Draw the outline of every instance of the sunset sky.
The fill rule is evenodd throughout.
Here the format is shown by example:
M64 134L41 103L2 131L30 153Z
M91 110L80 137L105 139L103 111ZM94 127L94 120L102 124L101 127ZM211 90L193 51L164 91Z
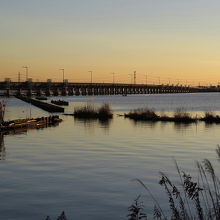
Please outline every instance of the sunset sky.
M93 81L100 82L112 82L113 78L111 73L115 73L115 81L129 83L133 72L137 70L137 83L145 83L147 78L147 83L162 83L199 84L218 84L220 78L220 1L214 0L209 1L203 0L94 0L0 0L0 81L9 76L13 81L17 81L18 72L21 72L21 80L25 80L25 70L22 66L29 66L29 77L40 81L50 78L54 81L62 81L62 72L58 69L65 68L65 78L70 81L85 82L91 81L89 71L93 71Z

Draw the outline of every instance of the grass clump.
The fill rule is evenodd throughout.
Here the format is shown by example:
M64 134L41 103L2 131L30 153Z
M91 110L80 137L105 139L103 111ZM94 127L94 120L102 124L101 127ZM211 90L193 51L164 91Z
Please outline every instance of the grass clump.
M153 194L145 184L141 180L137 180L148 192L152 199L155 203L154 212L154 219L167 220L169 219L174 220L220 220L220 181L210 160L205 159L201 162L197 162L198 174L198 178L195 182L190 175L180 170L176 161L175 162L180 181L180 185L178 186L171 181L168 176L161 172L160 173L161 177L159 183L164 189L168 198L169 212L165 213L160 206L159 202L155 198ZM218 146L216 151L219 159L220 159L220 146Z
M129 219L127 220L147 220L147 216L143 211L144 205L143 207L143 202L141 202L139 201L140 197L140 194L134 201L132 205L128 208L129 214L127 215Z
M163 113L163 115L158 115L154 110L148 109L137 109L123 115L125 118L129 118L138 121L154 121L154 122L158 121L167 122L184 123L188 123L197 122L198 120L198 118L196 118L192 117L190 113L186 112L181 109L177 109L173 116L169 116Z
M192 117L190 113L187 112L182 109L177 109L176 112L174 112L173 120L176 122L187 122L185 123L189 122L193 122L197 121L197 119Z
M212 122L216 123L220 123L220 117L219 116L214 114L213 112L208 111L206 112L205 113L205 114L203 118L201 118L201 120L206 122L209 123L214 123Z
M160 117L156 114L154 110L150 109L146 109L148 108L144 109L136 109L126 114L124 114L124 118L125 117L136 120L154 121L158 121Z
M76 108L74 110L74 115L76 118L93 119L109 119L113 117L113 114L109 104L105 103L100 107L98 108L92 105L88 104L82 107Z

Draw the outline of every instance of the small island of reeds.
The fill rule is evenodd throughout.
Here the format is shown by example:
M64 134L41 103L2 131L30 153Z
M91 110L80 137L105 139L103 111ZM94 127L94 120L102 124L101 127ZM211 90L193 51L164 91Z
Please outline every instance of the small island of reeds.
M98 107L94 106L90 104L88 104L82 107L78 107L74 109L74 114L73 112L74 117L78 118L87 119L99 119L103 120L110 119L114 116L113 115L110 105L106 103L105 102L102 106Z
M190 114L190 113L185 111L181 109L177 109L172 116L171 116L164 114L160 115L154 111L155 110L145 108L145 109L141 108L130 111L129 113L125 113L124 116L126 118L132 119L136 121L148 121L155 122L159 121L164 122L186 123L195 123L201 121L205 122L206 123L220 123L220 116L215 114L212 112L205 112L203 117L195 117Z

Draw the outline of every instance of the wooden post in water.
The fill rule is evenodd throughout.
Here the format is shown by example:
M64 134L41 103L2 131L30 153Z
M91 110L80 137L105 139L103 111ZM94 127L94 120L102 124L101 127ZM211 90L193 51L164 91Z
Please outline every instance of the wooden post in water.
M4 101L0 101L0 122L1 124L4 120L5 108L5 102Z

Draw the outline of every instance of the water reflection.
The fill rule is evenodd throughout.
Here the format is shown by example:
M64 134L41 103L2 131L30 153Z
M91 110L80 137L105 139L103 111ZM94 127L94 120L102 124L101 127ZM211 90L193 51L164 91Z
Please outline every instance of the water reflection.
M100 120L102 119L84 119L74 118L74 122L78 124L83 124L85 128L88 128L93 129L98 126L99 127L103 128L105 130L109 130L110 126L112 122L112 119Z
M132 124L135 126L142 127L149 127L153 129L161 122L146 121L140 121L132 120Z
M0 160L5 160L6 155L6 151L4 143L4 134L2 133L0 133Z
M193 125L197 125L197 123L180 123L174 122L174 126L173 126L175 130L183 130L187 129Z
M162 129L167 129L165 128L171 127L178 132L179 131L188 130L190 128L199 126L196 124L198 123L189 123L171 122L167 122L159 121L161 122L155 121L138 121L132 120L132 125L140 127L147 127L153 129L155 129L159 127ZM210 126L214 126L212 125L207 125Z

